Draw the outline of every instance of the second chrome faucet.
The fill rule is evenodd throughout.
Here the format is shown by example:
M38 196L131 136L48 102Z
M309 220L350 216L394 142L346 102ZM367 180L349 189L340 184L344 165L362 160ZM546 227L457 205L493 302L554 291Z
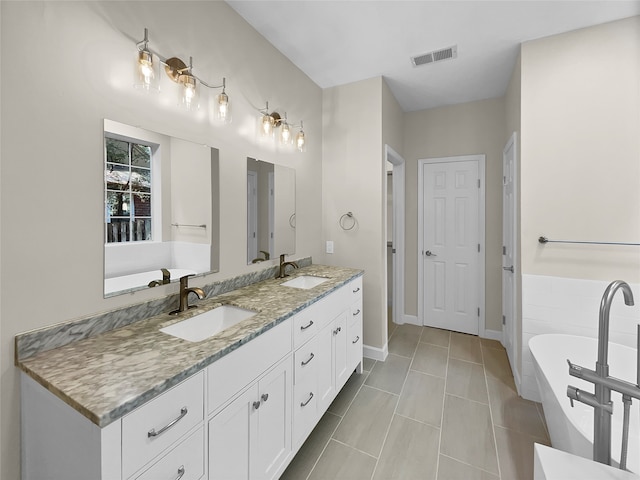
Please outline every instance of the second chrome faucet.
M189 306L188 299L189 294L192 293L196 294L200 300L204 299L206 295L202 289L198 287L188 287L188 278L194 274L189 274L191 275L186 275L180 278L179 306L178 309L171 312L170 313L175 315L183 312L194 306Z

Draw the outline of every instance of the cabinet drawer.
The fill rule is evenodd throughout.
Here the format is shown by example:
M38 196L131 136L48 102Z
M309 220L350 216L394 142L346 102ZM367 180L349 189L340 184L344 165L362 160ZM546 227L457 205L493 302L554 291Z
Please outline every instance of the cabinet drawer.
M315 379L317 375L317 366L319 354L318 349L318 340L316 335L315 337L297 350L294 355L294 363L295 367L294 372L294 384L299 384L304 382L309 379Z
M180 480L198 480L202 478L204 474L204 441L203 426L169 452L150 468L135 479L138 480L157 480L162 479L173 480L180 477Z
M122 418L122 459L123 477L127 478L132 474L170 446L191 429L203 420L204 388L204 372L199 372Z
M298 313L294 318L293 324L294 332L294 349L301 345L302 345L316 334L318 330L318 324L321 323L319 317L316 312L315 305L313 305Z
M278 361L286 355L291 352L291 320L286 320L227 355L207 367L208 383L208 413L211 414Z
M362 337L363 333L362 320L362 302L360 300L351 306L347 329L347 365L350 372L362 361L363 341Z
M357 301L362 299L362 290L363 286L362 277L359 277L354 280L348 283L346 287L347 287L350 294L350 302L348 303L353 303Z

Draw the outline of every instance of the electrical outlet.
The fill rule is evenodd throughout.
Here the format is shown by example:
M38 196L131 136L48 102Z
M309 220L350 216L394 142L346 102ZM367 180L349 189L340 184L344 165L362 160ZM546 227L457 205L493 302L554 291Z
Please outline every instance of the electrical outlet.
M332 241L326 241L326 253L331 254L335 253L334 252L334 242Z

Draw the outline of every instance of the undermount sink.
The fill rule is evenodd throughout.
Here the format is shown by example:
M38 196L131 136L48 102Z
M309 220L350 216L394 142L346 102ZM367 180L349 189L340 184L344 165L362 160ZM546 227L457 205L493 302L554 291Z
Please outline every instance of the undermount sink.
M301 275L279 285L283 286L296 288L303 289L309 289L321 284L328 280L328 278L326 278L308 275Z
M238 323L255 315L257 312L252 311L229 305L224 305L161 329L161 332L192 342L198 342L206 339Z

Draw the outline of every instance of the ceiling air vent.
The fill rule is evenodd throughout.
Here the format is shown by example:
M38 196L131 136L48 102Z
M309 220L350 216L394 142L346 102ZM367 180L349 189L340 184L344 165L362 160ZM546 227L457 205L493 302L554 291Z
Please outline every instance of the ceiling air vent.
M411 60L414 67L446 60L451 59L457 58L457 46L454 46L438 50L423 54L411 57Z

